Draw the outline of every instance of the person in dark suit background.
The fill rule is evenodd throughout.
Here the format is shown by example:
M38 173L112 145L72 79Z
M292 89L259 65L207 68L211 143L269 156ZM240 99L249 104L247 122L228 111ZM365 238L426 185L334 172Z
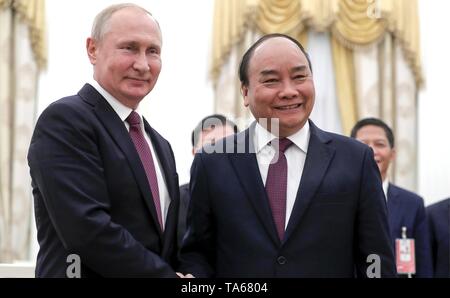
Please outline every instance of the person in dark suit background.
M236 124L221 114L214 114L205 117L200 121L191 133L192 153L193 154L207 144L213 144L220 139L238 132L238 128ZM180 201L178 225L178 246L180 249L186 230L186 222L188 209L190 200L189 183L187 183L180 186Z
M402 228L406 226L406 237L415 239L416 273L414 276L422 278L432 277L431 252L429 242L428 224L427 222L424 201L421 197L414 193L399 187L389 182L388 171L390 164L394 159L396 154L394 134L389 126L381 120L376 118L365 118L357 122L354 126L351 132L351 137L356 139L370 146L374 152L374 157L380 171L383 183L383 188L387 201L389 223L390 225L390 232L393 245L396 238L402 238Z
M78 277L178 277L173 269L176 265L176 229L179 199L178 180L173 153L170 144L139 114L138 105L155 85L161 69L161 56L162 38L159 24L149 12L135 4L118 4L106 8L96 16L92 30L92 36L87 39L86 47L88 56L94 70L93 81L83 86L78 94L58 100L45 109L37 122L28 153L28 159L32 181L39 248L36 266L36 277L66 277L68 266L68 255L77 254L82 266L72 272Z
M249 108L256 120L247 130L205 147L196 154L192 165L190 186L191 200L188 215L187 233L180 255L180 272L200 277L395 277L395 263L389 235L386 206L382 189L380 175L369 147L350 138L322 131L308 119L314 105L315 93L310 60L302 46L295 40L283 34L270 34L264 36L251 46L243 56L239 72L244 103ZM373 274L372 258L376 259L377 273Z
M439 278L450 278L450 205L450 198L449 198L431 205L427 207L427 212L430 232L431 244L431 248L433 260L434 277Z

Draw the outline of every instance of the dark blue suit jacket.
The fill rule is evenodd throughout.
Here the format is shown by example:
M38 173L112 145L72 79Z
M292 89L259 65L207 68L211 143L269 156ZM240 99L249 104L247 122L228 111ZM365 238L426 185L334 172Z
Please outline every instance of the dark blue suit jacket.
M185 184L184 184L179 187L180 195L179 217L178 222L177 239L178 237L177 243L178 241L178 246L180 249L186 232L186 228L187 214L190 200L189 183Z
M343 277L366 276L369 255L376 254L381 258L381 276L395 276L395 263L392 245L390 240L386 205L381 184L381 179L370 148L355 140L322 131L310 121L311 135L303 173L297 196L283 242L279 240L258 166L252 140L254 127L216 143L214 147L205 147L202 153L196 154L192 167L190 184L191 200L188 215L188 232L181 253L181 270L202 277ZM235 153L210 153L213 149L224 150L227 145Z
M415 194L392 184L389 184L387 195L387 201L391 238L392 236L393 246L396 238L402 238L402 227L407 227L407 238L415 238L416 272L416 276L421 278L428 277L432 277L432 270L431 251L429 239L428 225L426 215L424 203L422 198Z
M28 159L32 180L38 239L40 246L36 266L36 277L66 277L67 259L68 254L79 254L82 266L82 277L177 277L170 265L176 266L176 233L179 193L174 157L169 143L145 122L145 129L151 139L160 162L171 200L164 232L160 229L150 189L143 166L126 128L122 121L105 99L91 85L86 85L75 95L61 99L50 105L42 114L38 120L28 153Z
M446 278L450 278L450 240L449 242L450 234L450 198L431 205L427 207L430 232L431 244L433 258L434 272L434 277Z

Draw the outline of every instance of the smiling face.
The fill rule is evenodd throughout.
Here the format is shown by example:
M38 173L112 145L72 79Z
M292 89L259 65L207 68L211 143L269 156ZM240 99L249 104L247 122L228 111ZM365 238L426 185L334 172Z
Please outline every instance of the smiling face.
M87 41L87 49L89 58L94 67L94 78L102 87L123 104L135 110L139 103L153 88L158 78L161 68L161 53L162 41L160 29L154 18L144 11L134 7L128 7L114 13L106 24L106 32L101 40L95 40L90 37Z
M271 128L270 125L271 119L279 119L279 137L285 137L290 136L300 130L304 125L308 119L314 106L315 92L312 74L308 64L307 58L296 44L286 38L280 37L274 37L265 41L255 49L248 66L248 86L242 85L242 91L244 98L244 105L249 107L253 115L260 124L266 127L270 132ZM265 121L262 119L267 119L267 126ZM277 134L276 130L271 132Z
M372 148L374 152L374 157L377 164L379 168L383 181L385 180L390 163L395 157L395 149L391 147L385 132L383 128L375 125L367 125L360 128L357 132L355 138L360 141L364 143Z

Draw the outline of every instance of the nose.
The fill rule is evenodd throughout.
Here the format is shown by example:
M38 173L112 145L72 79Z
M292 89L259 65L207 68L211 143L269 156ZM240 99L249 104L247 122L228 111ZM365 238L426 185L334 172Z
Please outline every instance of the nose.
M149 71L150 67L148 62L147 59L145 52L143 53L139 53L136 58L133 65L133 68L141 73L148 71Z
M291 99L297 97L299 94L298 90L296 89L296 85L292 82L291 81L287 81L282 84L282 88L279 94L280 98L285 99Z

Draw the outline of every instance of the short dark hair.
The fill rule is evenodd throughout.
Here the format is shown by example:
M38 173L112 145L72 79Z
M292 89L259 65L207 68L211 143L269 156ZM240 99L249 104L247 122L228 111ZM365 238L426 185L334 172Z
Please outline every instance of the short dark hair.
M214 128L216 126L213 124L211 124L211 122L220 123L222 127L223 126L228 126L233 128L234 133L238 133L238 128L236 124L232 121L228 119L224 116L220 114L215 114L207 116L200 121L192 132L191 137L192 146L195 147L199 140L200 133L206 129L210 128Z
M287 35L279 33L268 34L263 36L259 39L245 52L240 63L239 70L239 78L243 86L248 86L249 82L248 73L248 69L250 61L256 48L264 42L269 39L279 37L285 38L291 41L298 46L298 47L307 58L309 68L312 74L312 67L309 55L299 41Z
M356 123L352 129L351 134L351 138L356 138L357 132L362 128L366 126L371 125L379 127L383 129L384 130L390 146L392 148L394 148L395 142L394 135L392 129L384 122L380 119L376 118L365 118L360 120Z

